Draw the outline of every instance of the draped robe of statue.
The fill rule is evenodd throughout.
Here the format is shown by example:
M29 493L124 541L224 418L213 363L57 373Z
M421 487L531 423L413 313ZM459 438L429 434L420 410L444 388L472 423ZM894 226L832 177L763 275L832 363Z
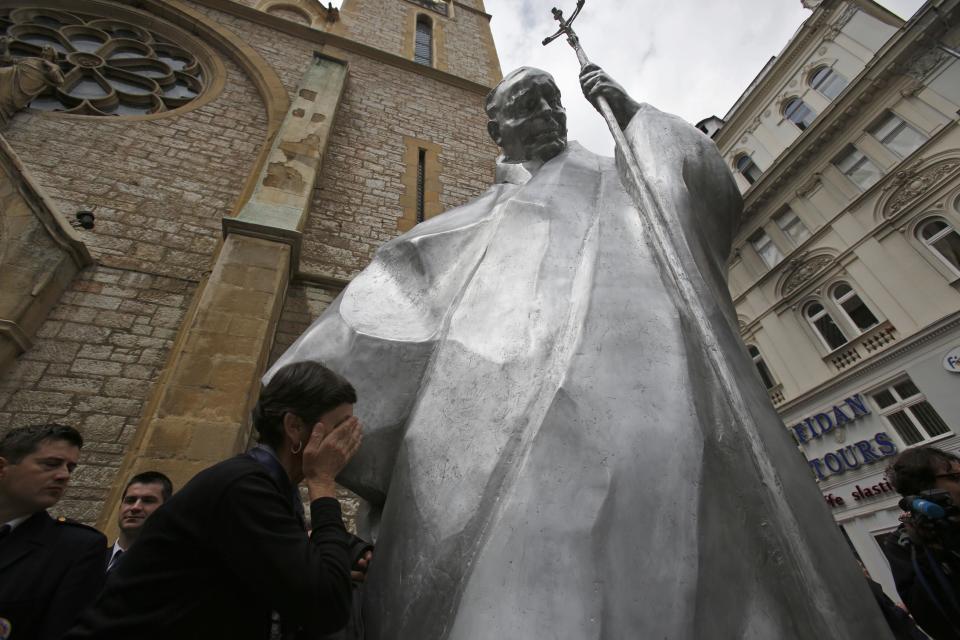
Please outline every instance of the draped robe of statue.
M744 429L730 412L697 337L660 266L613 159L598 156L573 143L530 175L519 167L473 202L427 221L379 249L373 261L273 367L305 359L322 360L354 383L365 436L362 448L339 480L382 509L374 561L368 576L365 614L368 640L611 639L731 639L888 638L882 619L794 443L789 439L741 343L724 277L725 263L739 221L741 199L713 142L679 119L643 105L625 132L674 228L690 244L696 262L685 267L704 274L698 288L761 430ZM761 470L770 465L779 472L774 484Z

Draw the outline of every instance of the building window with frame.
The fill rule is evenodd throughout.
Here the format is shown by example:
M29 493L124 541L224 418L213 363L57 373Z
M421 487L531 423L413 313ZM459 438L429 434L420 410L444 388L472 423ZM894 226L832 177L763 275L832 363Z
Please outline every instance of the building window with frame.
M742 174L749 184L755 183L762 176L762 172L747 154L741 154L735 161L735 166L738 172Z
M749 241L756 252L761 258L768 268L772 268L778 264L784 257L781 251L773 242L769 235L764 230L759 229L749 237Z
M869 132L890 151L900 158L906 158L926 142L927 136L907 124L902 118L888 111L883 117Z
M882 172L872 160L853 145L847 145L843 152L835 158L833 164L847 177L862 190L866 191L882 177Z
M433 62L433 28L432 21L428 16L418 15L416 22L415 49L414 50L414 61L427 66L432 66Z
M761 378L767 391L777 386L777 384L774 379L759 350L755 345L748 345L748 351Z
M800 245L809 238L811 234L809 230L796 213L792 209L788 208L775 215L774 219L777 225L786 237L796 246Z
M846 77L827 66L821 66L814 70L809 77L809 86L829 99L834 99L848 86L849 82Z
M802 131L809 127L816 116L816 112L799 98L793 98L784 104L783 112L783 116L791 121Z
M935 217L923 221L918 225L916 233L917 237L927 248L934 255L951 269L956 275L960 276L960 234L947 222L943 218Z
M838 307L846 317L861 333L879 324L878 319L849 284L845 282L840 282L832 289L832 296Z
M841 347L849 342L847 337L834 321L823 305L818 302L811 302L804 309L804 314L815 331L830 352Z
M869 395L880 409L880 413L893 428L908 447L951 432L948 426L926 399L909 377L907 377Z

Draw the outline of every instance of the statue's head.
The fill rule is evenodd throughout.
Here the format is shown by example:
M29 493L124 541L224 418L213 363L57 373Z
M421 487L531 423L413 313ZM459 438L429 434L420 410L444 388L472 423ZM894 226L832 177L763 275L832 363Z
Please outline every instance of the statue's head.
M534 68L522 67L507 75L487 96L485 108L489 119L488 130L495 143L502 148L505 162L523 162L531 160L546 161L560 153L566 147L566 114L560 99L560 92L550 73Z

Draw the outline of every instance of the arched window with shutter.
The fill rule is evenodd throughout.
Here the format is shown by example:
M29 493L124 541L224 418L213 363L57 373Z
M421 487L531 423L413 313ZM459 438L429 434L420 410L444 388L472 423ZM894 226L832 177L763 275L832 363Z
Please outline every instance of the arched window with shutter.
M415 62L429 66L433 66L433 26L432 21L428 16L422 15L417 15L416 28L414 55Z

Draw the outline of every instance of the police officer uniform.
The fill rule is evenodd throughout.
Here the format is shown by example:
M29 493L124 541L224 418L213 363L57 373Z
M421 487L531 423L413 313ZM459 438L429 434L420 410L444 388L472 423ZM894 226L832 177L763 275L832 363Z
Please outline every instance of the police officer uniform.
M54 519L43 509L16 525L11 532L7 525L0 525L0 640L57 640L73 625L78 615L96 599L105 581L104 535L91 527L62 518Z

